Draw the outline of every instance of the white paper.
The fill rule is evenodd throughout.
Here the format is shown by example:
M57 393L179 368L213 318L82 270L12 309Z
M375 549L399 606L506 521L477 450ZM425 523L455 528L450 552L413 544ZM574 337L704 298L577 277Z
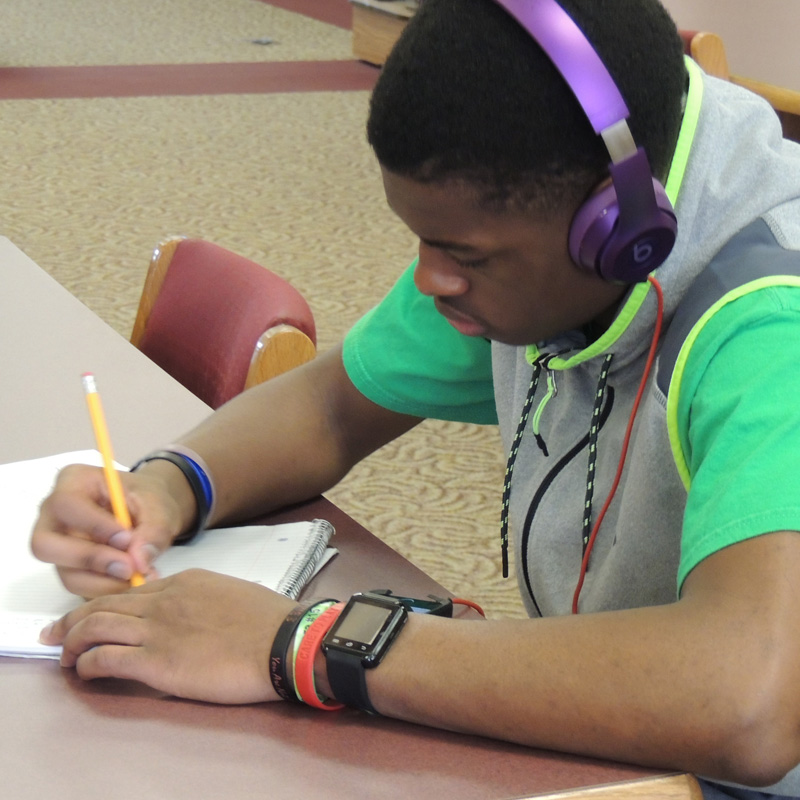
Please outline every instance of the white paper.
M63 587L53 566L37 560L30 551L30 535L41 502L50 492L59 469L74 462L102 466L102 459L96 450L69 453L0 466L0 654L30 657L58 657L61 648L49 648L38 643L38 635L43 626L78 606L82 601ZM158 558L155 565L161 576L165 577L189 568L199 567L253 581L276 590L309 527L309 521L271 526L249 526L202 532L191 544L173 547ZM328 548L317 571L337 552Z

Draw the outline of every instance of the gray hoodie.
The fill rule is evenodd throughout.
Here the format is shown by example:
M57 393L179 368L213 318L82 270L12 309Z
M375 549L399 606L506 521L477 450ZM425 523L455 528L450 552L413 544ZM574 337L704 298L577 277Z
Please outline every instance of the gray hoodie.
M664 324L667 332L661 355L645 390L621 484L597 537L580 599L580 611L597 611L670 603L677 599L677 577L686 491L673 457L666 425L666 393L674 357L693 321L731 285L708 280L689 291L695 279L731 262L731 254L739 269L734 281L746 282L762 272L800 271L800 146L782 139L779 121L770 107L754 95L728 83L702 75L702 96L696 130L685 160L685 172L677 195L678 237L673 252L656 273L664 291ZM642 287L631 290L626 311L635 312L627 324L619 320L588 351L580 332L538 345L538 355L561 354L543 365L532 403L533 413L544 403L534 436L528 421L514 468L509 510L518 582L530 615L569 614L583 556L582 528L592 412L598 392L594 515L606 499L617 467L622 441L650 345L656 310L654 293ZM492 347L494 387L501 434L508 453L529 390L535 353L526 359L526 349L494 343ZM800 796L800 770L796 769L770 790ZM686 115L695 108L698 76L694 69ZM684 321L670 333L669 328L680 304ZM613 353L604 387L601 377L608 353ZM759 240L759 259L751 258L753 237Z

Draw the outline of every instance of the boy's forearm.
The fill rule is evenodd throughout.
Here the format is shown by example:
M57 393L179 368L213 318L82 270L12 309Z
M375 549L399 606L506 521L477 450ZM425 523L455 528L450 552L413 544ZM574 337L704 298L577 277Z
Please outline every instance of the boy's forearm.
M355 390L347 377L342 364L340 348L335 348L305 365L264 383L236 397L179 441L201 454L208 465L217 491L215 519L210 523L238 521L317 496L337 483L360 458L411 427L416 421L375 407Z
M734 706L723 709L714 694L718 689L704 651L693 651L675 608L655 608L632 612L614 612L601 616L501 622L457 622L432 618L413 618L383 664L367 677L371 700L381 713L416 723L538 747L656 767L684 770L736 780L748 777L730 773L737 720Z
M800 760L800 644L798 640L800 592L789 578L800 566L800 540L796 533L777 533L741 543L711 556L689 576L682 600L670 605L545 619L471 622L413 615L380 666L366 674L371 702L381 713L413 722L540 747L663 768L679 769L746 784L763 785L776 781ZM327 688L323 662L317 662L322 688Z

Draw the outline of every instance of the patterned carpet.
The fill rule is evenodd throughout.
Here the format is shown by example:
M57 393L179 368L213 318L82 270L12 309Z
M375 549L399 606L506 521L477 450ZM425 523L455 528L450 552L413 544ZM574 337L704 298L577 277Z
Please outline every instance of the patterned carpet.
M338 341L359 316L378 301L415 254L415 240L385 207L377 166L364 139L368 91L294 91L290 83L282 91L212 94L0 100L1 231L123 336L130 333L152 246L169 234L204 237L259 261L289 278L306 296L316 317L322 350ZM35 75L37 81L58 80L64 69L84 66L199 65L264 62L264 70L277 62L346 62L351 59L349 30L325 20L346 0L316 0L296 0L305 14L291 12L292 1L228 0L84 0L79 4L53 0L0 0L5 40L0 55L0 97L4 82ZM499 501L504 459L495 429L431 421L368 459L327 496L456 594L481 602L492 617L524 615L514 583L499 578ZM34 74L23 68L53 68Z

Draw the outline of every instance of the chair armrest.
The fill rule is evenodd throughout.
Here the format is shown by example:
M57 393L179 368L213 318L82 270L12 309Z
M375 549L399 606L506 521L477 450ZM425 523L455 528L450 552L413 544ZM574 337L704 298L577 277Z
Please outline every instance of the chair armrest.
M315 345L307 335L298 329L288 324L280 324L271 328L260 336L255 348L245 382L245 390L313 359L316 354Z

